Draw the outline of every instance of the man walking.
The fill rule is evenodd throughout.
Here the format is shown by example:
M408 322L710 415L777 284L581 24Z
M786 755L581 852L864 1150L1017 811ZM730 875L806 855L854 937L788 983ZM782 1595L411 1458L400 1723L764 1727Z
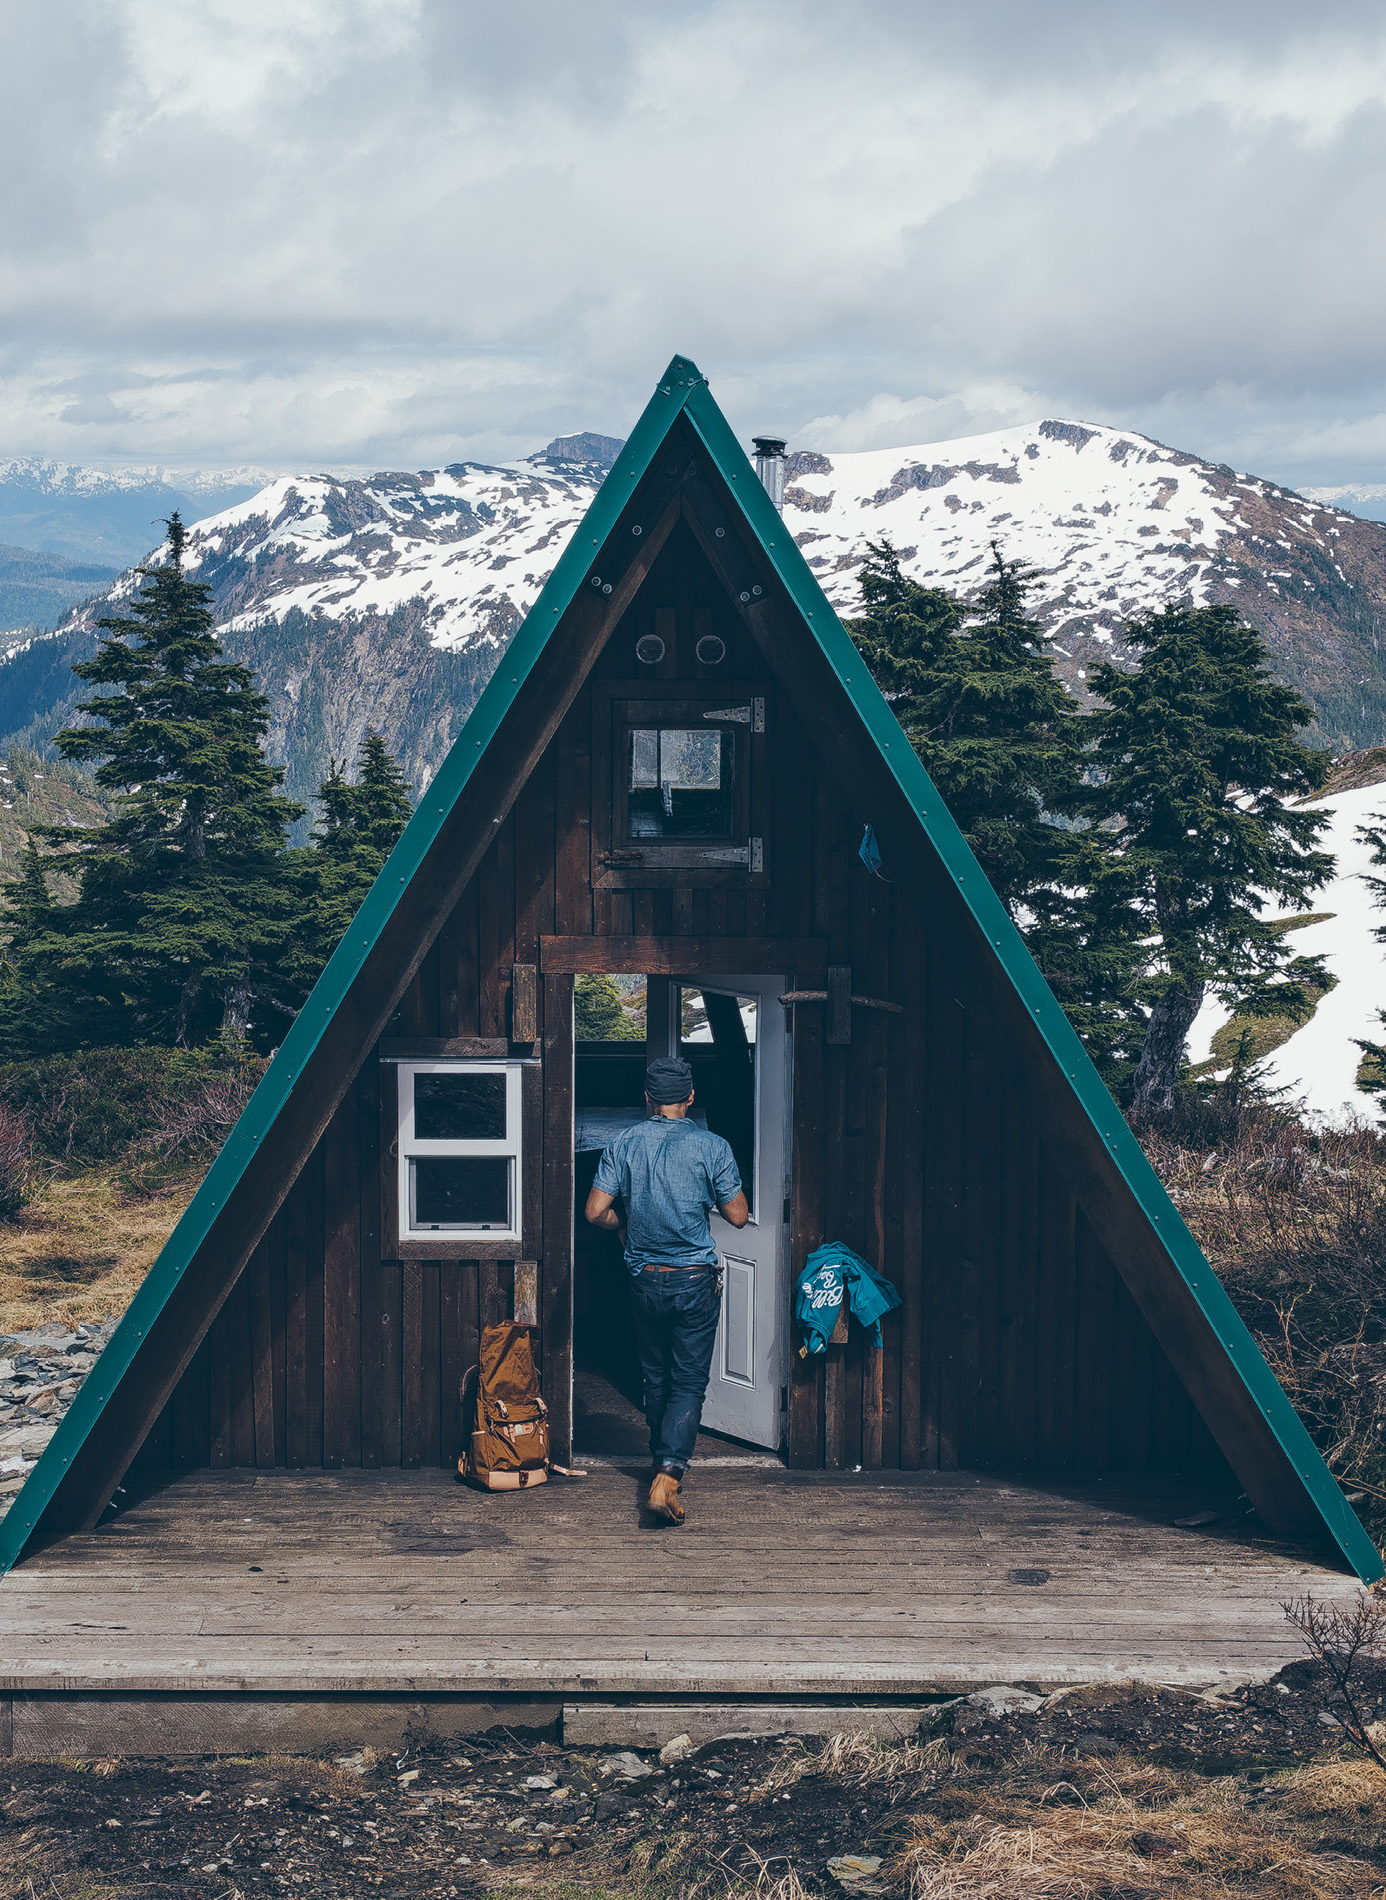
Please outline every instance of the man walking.
M744 1227L750 1213L730 1144L688 1118L694 1097L692 1067L680 1058L659 1058L646 1066L645 1099L649 1118L622 1131L603 1153L584 1209L589 1224L621 1233L627 1267L632 1277L632 1303L654 1472L647 1505L653 1515L675 1525L685 1521L679 1486L698 1434L719 1317L717 1255L709 1225L714 1206L733 1227ZM618 1198L625 1204L624 1224L613 1205Z

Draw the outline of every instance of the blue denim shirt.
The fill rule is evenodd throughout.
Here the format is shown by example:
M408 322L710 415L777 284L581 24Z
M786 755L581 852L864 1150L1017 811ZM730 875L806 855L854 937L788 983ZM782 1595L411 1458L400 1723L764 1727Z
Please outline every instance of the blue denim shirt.
M596 1189L625 1201L627 1232L625 1263L633 1275L650 1263L686 1266L715 1266L717 1257L708 1219L713 1208L729 1203L741 1189L741 1181L729 1142L689 1119L653 1116L620 1132L603 1153L593 1181Z

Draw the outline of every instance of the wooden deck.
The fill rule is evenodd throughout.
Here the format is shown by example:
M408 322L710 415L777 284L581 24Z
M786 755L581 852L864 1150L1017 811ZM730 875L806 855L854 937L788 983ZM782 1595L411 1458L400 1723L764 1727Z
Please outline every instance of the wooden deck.
M725 1467L695 1471L686 1487L691 1519L681 1531L639 1528L640 1473L608 1467L519 1496L488 1497L460 1488L443 1472L198 1472L151 1485L98 1530L37 1551L0 1585L0 1696L431 1695L484 1697L919 1696L998 1682L1068 1683L1123 1676L1202 1686L1267 1675L1300 1653L1279 1604L1300 1591L1347 1598L1357 1586L1307 1552L1250 1534L1235 1515L1200 1529L1174 1526L1208 1499L1156 1485L1025 1483L969 1474L808 1474Z

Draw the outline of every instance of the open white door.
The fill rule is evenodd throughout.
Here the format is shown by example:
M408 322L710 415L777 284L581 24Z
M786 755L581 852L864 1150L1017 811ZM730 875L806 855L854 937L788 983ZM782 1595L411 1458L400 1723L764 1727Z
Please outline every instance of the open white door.
M723 1275L721 1319L702 1422L705 1428L777 1450L781 1444L789 1306L787 1210L790 1174L790 1046L784 1009L778 1000L787 979L764 975L675 980L670 987L666 1016L669 1053L685 1054L695 1069L695 1112L702 1109L711 1128L732 1142L752 1212L746 1228L736 1230L714 1212L711 1223Z

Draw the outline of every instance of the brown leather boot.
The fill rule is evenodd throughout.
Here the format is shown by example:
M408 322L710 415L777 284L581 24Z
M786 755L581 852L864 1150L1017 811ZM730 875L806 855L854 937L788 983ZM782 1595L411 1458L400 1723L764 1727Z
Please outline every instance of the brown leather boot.
M660 1470L655 1475L647 1498L647 1509L655 1516L675 1525L683 1524L685 1518L685 1512L679 1497L680 1479L672 1473Z

